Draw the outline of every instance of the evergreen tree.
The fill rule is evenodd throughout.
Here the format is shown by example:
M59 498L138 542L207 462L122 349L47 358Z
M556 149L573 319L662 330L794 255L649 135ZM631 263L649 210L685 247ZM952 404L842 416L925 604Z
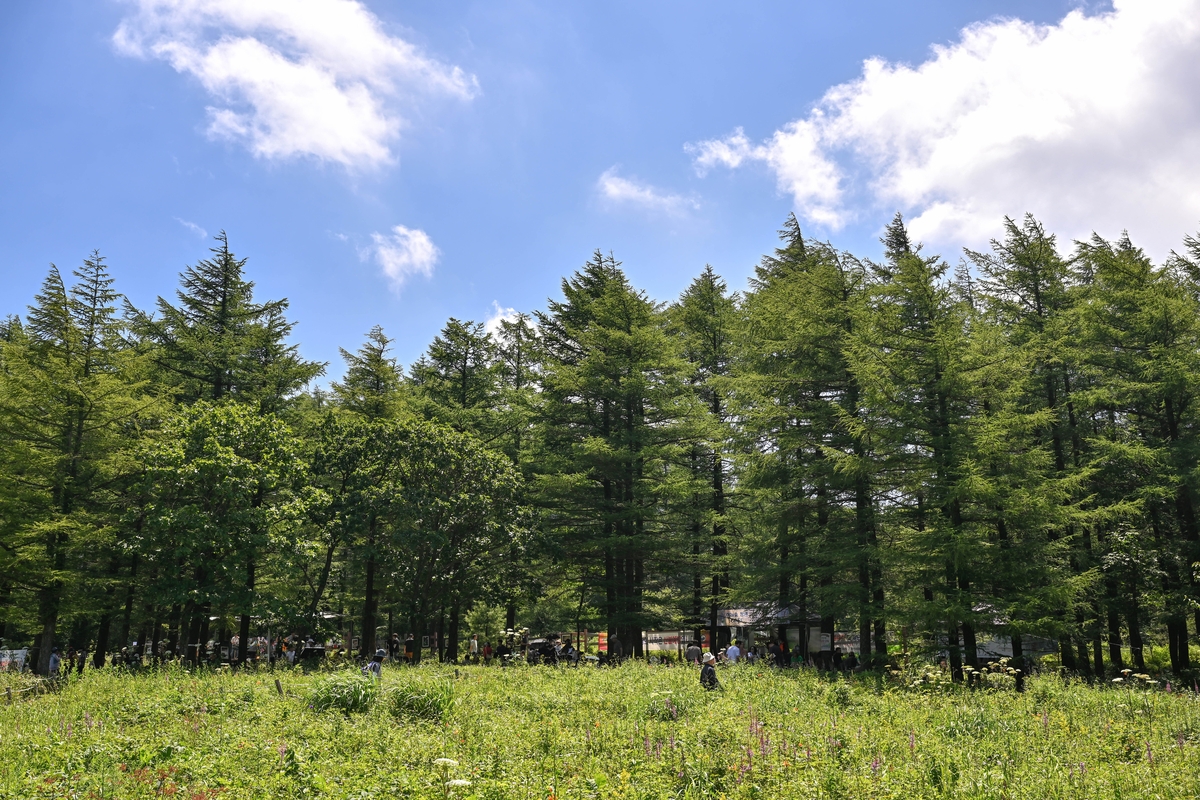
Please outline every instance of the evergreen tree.
M156 317L127 308L133 332L147 345L161 373L161 380L175 391L181 401L188 403L204 400L219 402L227 397L253 404L266 413L276 411L300 388L323 373L325 365L300 359L295 345L285 344L295 325L284 318L289 302L285 299L259 304L253 298L254 284L244 278L245 259L238 259L230 250L226 234L222 231L216 238L220 246L210 249L214 256L184 270L177 294L178 306L158 297Z
M780 233L784 245L758 267L747 302L748 337L738 390L746 406L746 429L757 453L748 476L775 510L763 531L768 549L774 552L779 604L807 623L809 610L819 610L823 634L832 636L836 622L844 615L857 616L862 654L871 654L873 638L878 651L886 652L883 574L878 553L872 473L875 467L869 434L863 427L863 394L848 351L867 311L868 275L859 263L827 245L806 243L793 216Z
M865 409L860 435L870 438L889 477L890 510L888 523L900 538L904 561L901 591L922 591L925 603L913 603L911 595L906 599L915 620L927 631L944 624L954 677L961 680L963 652L969 665L976 666L976 635L982 616L977 610L979 589L976 583L982 531L967 514L961 490L973 455L969 428L971 395L966 372L968 310L944 280L946 265L940 259L921 257L915 247L899 248L901 220L898 216L883 241L888 249L887 263L877 266L871 299L872 312L855 332L849 349L852 371L862 391Z
M542 373L543 415L538 477L542 506L565 554L586 569L583 580L603 591L602 610L610 636L619 635L637 656L642 654L642 633L659 615L648 602L657 594L673 592L672 571L663 568L672 554L672 519L661 512L672 503L671 467L684 462L694 426L693 396L684 382L686 370L654 304L630 286L615 259L597 252L589 263L562 284L563 299L550 302L547 312L537 315L545 357Z
M12 571L5 570L8 579L32 588L35 594L39 672L45 675L67 597L82 599L90 581L97 581L96 562L110 547L120 509L120 478L130 472L121 450L138 429L140 415L154 413L154 401L146 396L137 360L124 344L115 307L119 297L101 256L94 252L74 274L76 282L68 289L53 265L24 325L9 324L2 347L3 378L0 382L0 495L6 508L3 549Z
M670 310L671 328L680 341L683 356L691 367L689 381L702 408L707 411L706 425L692 447L688 457L693 480L699 484L690 512L694 571L691 602L687 612L698 639L701 626L713 632L717 631L717 616L723 593L729 589L727 523L726 516L730 477L727 462L732 417L729 378L733 367L738 321L737 297L728 294L726 283L707 265ZM710 586L707 614L703 607L704 586L703 571ZM722 643L715 634L709 638L713 653Z
M966 251L980 274L978 294L986 319L977 319L971 330L978 354L976 362L987 365L976 372L976 392L982 399L975 414L988 432L977 439L1006 449L990 454L987 480L1008 487L1009 495L994 498L998 552L992 593L1008 609L1014 658L1023 666L1022 630L1064 638L1064 663L1074 664L1071 637L1089 628L1095 640L1094 663L1097 674L1103 674L1099 600L1083 591L1097 562L1090 526L1083 522L1081 503L1088 494L1086 432L1081 430L1075 396L1082 378L1078 362L1076 305L1069 265L1057 252L1055 238L1028 214L1020 225L1006 217L1003 240L992 240L990 253ZM1070 589L1061 567L1073 573L1078 584ZM1056 504L1038 505L1050 496L1057 496ZM1045 457L1046 469L1030 462ZM1091 663L1085 655L1080 661L1085 669Z
M451 318L431 344L426 354L411 368L412 382L420 397L425 398L425 416L448 424L460 431L470 431L489 439L493 436L491 413L497 398L495 345L482 323L466 322Z
M341 408L359 415L368 420L376 420L396 417L402 403L402 377L395 360L389 356L393 340L386 336L381 326L376 325L370 330L364 343L355 354L342 349L338 350L346 363L346 372L342 382L333 384L333 392Z
M1158 551L1161 580L1157 588L1163 600L1162 614L1174 671L1190 670L1187 616L1196 609L1197 593L1192 565L1200 560L1200 539L1196 519L1197 479L1194 466L1200 454L1196 409L1200 394L1200 307L1195 286L1184 270L1155 269L1148 258L1125 237L1110 243L1095 235L1090 242L1077 243L1076 261L1085 290L1081 313L1089 367L1098 374L1092 395L1093 420L1105 441L1125 462L1139 465L1136 473L1120 475L1102 474L1109 489L1120 487L1122 498L1136 502L1140 513L1131 520L1133 531L1150 540L1140 549ZM1134 619L1141 602L1136 594L1128 598L1126 615L1131 637L1147 620Z

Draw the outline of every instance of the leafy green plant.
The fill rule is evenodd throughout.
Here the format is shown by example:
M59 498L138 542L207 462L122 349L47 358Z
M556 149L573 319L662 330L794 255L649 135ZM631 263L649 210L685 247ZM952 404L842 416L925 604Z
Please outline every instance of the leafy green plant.
M387 706L392 716L398 719L415 720L442 721L449 713L454 703L453 688L449 681L438 678L427 678L423 676L418 678L408 678L387 690Z
M310 693L310 702L313 708L318 711L338 710L348 715L367 711L375 703L380 691L378 682L372 678L348 671L320 676L314 684Z
M647 705L646 713L649 718L661 721L677 721L683 717L692 704L692 697L687 693L678 693L668 690L652 693Z

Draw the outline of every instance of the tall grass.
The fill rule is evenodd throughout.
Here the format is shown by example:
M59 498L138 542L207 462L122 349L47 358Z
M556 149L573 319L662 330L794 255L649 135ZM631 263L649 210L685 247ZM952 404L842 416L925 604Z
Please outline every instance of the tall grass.
M240 675L170 671L133 676L91 671L48 694L23 693L8 707L0 691L0 798L290 797L393 798L473 797L482 798L1010 798L1195 798L1200 796L1200 704L1193 693L1135 681L1098 688L1052 678L1031 679L1028 692L907 684L873 676L829 681L808 673L737 667L721 670L722 692L703 692L692 669L627 664L617 669L486 668L387 668L376 693L349 691L366 687L357 674L251 673Z

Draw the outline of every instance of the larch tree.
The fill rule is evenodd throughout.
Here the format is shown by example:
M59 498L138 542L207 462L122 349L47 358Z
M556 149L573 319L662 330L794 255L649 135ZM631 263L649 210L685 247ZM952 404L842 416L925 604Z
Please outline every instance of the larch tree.
M137 434L142 416L153 416L157 404L148 394L137 357L125 345L116 306L120 299L101 256L94 252L74 274L76 282L68 289L56 267L52 267L23 326L11 322L1 343L3 374L0 378L0 483L5 506L16 513L4 523L4 552L13 567L7 578L35 593L39 633L37 671L46 675L66 594L83 594L88 579L102 583L107 574L98 562L108 565L116 556L113 543L120 518L122 479L134 471L127 459L127 447Z
M543 352L539 494L546 521L571 557L590 565L591 583L603 590L602 608L609 635L620 637L636 655L642 655L642 633L662 612L651 607L652 598L671 594L670 576L662 568L663 559L672 554L677 532L674 516L662 512L677 501L670 475L673 467L684 463L695 430L695 396L686 383L687 370L655 304L631 287L616 260L597 251L591 261L562 284L563 299L550 301L547 311L538 315Z

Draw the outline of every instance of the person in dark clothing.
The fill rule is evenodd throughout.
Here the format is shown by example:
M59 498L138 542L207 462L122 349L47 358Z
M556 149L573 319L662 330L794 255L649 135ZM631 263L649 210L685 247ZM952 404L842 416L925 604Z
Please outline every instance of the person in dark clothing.
M688 662L694 664L699 664L701 660L702 654L701 648L697 642L691 641L685 651L685 657Z
M382 664L386 655L385 649L380 648L376 652L371 661L363 667L363 675L381 679L382 671Z
M610 663L614 664L619 664L623 656L623 646L618 635L614 633L609 639L607 644Z
M413 663L415 644L414 636L411 633L407 635L404 645L405 662L410 665Z
M712 691L720 688L720 684L717 678L715 667L716 660L712 653L705 653L702 660L703 664L701 668L700 677L700 682L702 687L707 690Z
M390 659L394 662L398 660L402 644L397 633L393 633L388 642L388 654Z

